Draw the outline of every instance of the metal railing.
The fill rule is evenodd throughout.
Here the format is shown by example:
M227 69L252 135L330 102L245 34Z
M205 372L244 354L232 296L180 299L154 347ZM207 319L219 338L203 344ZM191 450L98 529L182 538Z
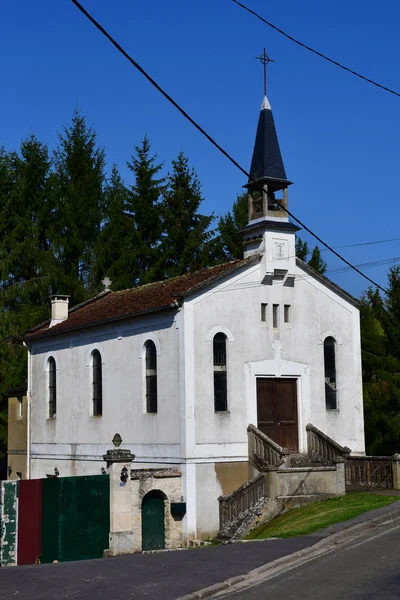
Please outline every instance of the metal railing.
M287 449L280 446L257 428L254 425L250 424L247 429L248 435L248 450L249 462L260 471L269 466L279 467L284 465L288 465L288 461L290 453Z
M219 521L220 525L219 536L224 537L233 535L241 523L244 518L248 515L248 511L254 508L265 496L265 479L264 474L260 474L240 487L229 495L219 497Z
M345 459L349 458L351 451L349 447L343 447L313 425L308 423L306 427L307 435L307 444L309 456L317 460L330 463L335 459L340 457Z

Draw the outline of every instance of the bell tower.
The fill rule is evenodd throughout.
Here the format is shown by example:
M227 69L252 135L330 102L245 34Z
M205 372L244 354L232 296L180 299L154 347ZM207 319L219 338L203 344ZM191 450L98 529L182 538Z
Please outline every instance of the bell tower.
M288 204L288 187L292 184L287 178L280 149L271 107L266 94L266 67L268 63L273 62L267 55L264 48L264 53L259 58L264 66L264 96L260 112L248 183L244 186L248 191L248 224L243 231L244 253L245 257L255 253L263 253L263 261L265 268L263 282L272 284L275 279L283 280L288 285L294 285L295 263L295 232L300 229L289 221L287 212Z

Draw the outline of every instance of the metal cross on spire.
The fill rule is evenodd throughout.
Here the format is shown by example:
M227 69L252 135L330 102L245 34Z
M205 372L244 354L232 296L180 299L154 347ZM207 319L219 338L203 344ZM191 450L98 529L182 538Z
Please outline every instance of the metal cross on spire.
M261 61L264 66L264 96L266 96L266 86L267 68L267 64L268 64L275 61L269 57L266 53L266 49L264 48L263 54L255 58Z

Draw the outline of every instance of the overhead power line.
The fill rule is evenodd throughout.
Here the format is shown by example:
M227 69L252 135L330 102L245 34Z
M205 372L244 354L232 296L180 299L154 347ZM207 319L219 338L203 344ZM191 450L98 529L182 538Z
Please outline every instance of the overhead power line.
M400 93L369 78L355 71L318 51L298 40L279 28L256 12L237 0L231 0L236 4L242 8L285 37L301 47L313 53L327 61L357 77L360 79L394 95L400 97Z
M250 174L211 136L150 76L122 47L88 12L77 0L70 0L117 49L159 92L204 136L209 140L211 144L215 147L235 166L251 181L254 181ZM321 244L332 252L336 256L370 283L387 294L387 290L372 280L325 242L292 213L286 208L281 205L285 212Z
M400 257L391 257L391 258L376 260L378 261L369 261L371 262L357 264L356 266L361 269L372 268L376 267L390 264L394 265L398 265L400 261ZM350 270L349 267L339 267L328 271L329 274L337 274L346 272Z
M350 248L357 247L372 245L387 243L398 241L400 241L400 238L394 238L390 239L387 239L383 240L373 241L358 243L344 245L336 246L332 246L336 249ZM326 251L325 247L322 251Z

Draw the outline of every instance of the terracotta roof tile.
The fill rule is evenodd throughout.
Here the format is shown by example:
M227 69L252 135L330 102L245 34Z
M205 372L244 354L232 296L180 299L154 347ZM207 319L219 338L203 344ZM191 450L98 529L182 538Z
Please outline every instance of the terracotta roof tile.
M28 340L60 334L112 321L125 319L156 311L176 308L181 302L184 296L210 284L254 261L258 256L256 255L248 258L229 262L182 276L126 290L115 292L104 292L93 298L71 309L67 320L49 329L50 320L26 332L25 336Z

